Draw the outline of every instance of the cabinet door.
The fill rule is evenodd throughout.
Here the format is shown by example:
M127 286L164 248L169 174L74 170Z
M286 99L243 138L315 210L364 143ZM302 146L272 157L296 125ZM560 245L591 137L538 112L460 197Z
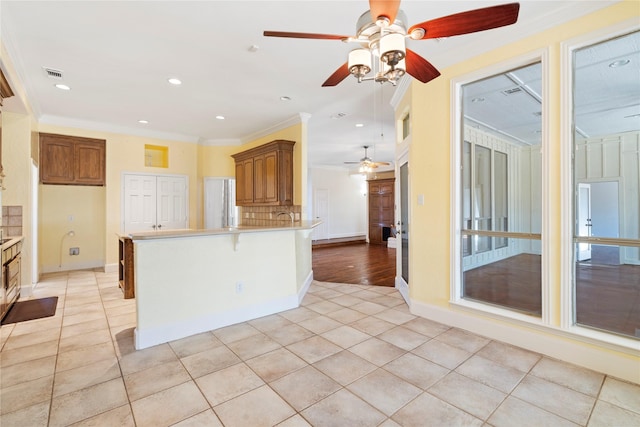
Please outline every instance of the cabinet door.
M279 198L278 189L279 189L278 164L278 156L276 151L264 155L264 185L265 197L264 201L268 203L273 203L278 202Z
M71 184L74 180L74 167L73 163L74 155L74 146L73 142L54 138L43 137L41 146L40 161L40 168L41 180L43 184L51 183L56 184Z
M253 203L254 197L254 164L253 159L249 159L242 162L244 180L244 184L243 199L244 204L249 204Z
M256 203L265 203L265 192L266 186L265 180L266 176L265 159L265 155L260 155L253 158L254 185L253 202Z
M244 175L244 164L241 162L237 162L235 165L236 189L235 188L236 194L236 203L241 206L245 201L246 197L245 196L245 185L246 179Z
M74 156L75 154L75 184L82 184L100 186L104 186L105 168L105 148L104 144L89 144L77 142L75 145Z

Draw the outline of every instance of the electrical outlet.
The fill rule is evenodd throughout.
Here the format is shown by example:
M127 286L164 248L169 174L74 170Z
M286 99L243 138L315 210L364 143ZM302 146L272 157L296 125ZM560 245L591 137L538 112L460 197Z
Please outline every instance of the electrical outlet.
M79 247L73 247L69 249L69 255L73 256L75 255L79 255Z
M243 293L244 285L242 282L237 282L236 284L235 291L236 289L236 294L241 294Z

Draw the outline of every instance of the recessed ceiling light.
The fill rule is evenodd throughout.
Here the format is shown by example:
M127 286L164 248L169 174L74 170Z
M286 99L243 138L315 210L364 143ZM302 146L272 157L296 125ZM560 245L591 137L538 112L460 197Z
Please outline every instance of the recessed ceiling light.
M615 68L624 66L629 64L631 60L627 59L620 59L622 60L617 60L613 62L612 61L609 65L610 68Z
M149 122L147 120L141 119L142 120L138 120L138 123L144 124L148 124Z
M253 52L257 52L259 50L259 46L255 44L251 45L248 49L248 51Z
M217 115L215 118L219 120L225 120L225 117L221 115Z
M170 78L169 77L168 82L174 85L180 85L182 84L181 80L180 80L176 78Z
M477 103L486 101L485 100L485 98L480 97L476 97L471 100L472 103Z
M282 101L289 101L292 99L288 96L281 96L280 99Z
M69 86L65 84L56 84L55 87L62 90L67 90L67 91L71 89L70 86Z
M354 125L357 127L362 127L365 125L361 123L358 123Z

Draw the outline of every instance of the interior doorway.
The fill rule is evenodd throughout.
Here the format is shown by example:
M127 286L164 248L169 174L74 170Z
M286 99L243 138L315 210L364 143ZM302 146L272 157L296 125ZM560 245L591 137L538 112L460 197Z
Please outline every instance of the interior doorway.
M329 238L329 225L328 221L329 207L329 190L325 188L315 188L314 190L313 211L315 220L322 221L319 225L314 228L312 238L314 240L324 240Z
M599 181L597 182L584 182L578 184L577 203L577 222L578 236L585 237L596 237L617 238L625 234L620 229L619 181ZM580 242L578 246L577 261L603 265L620 265L620 249L615 246L597 245Z

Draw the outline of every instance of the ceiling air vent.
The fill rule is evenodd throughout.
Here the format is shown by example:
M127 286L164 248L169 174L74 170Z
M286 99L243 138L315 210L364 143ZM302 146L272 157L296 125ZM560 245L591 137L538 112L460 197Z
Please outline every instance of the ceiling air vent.
M522 91L521 87L515 86L517 87L515 87L502 91L503 94L507 96L512 95L518 93Z
M44 70L47 76L51 78L61 80L63 77L63 72L60 70L55 69L46 67L43 67Z

